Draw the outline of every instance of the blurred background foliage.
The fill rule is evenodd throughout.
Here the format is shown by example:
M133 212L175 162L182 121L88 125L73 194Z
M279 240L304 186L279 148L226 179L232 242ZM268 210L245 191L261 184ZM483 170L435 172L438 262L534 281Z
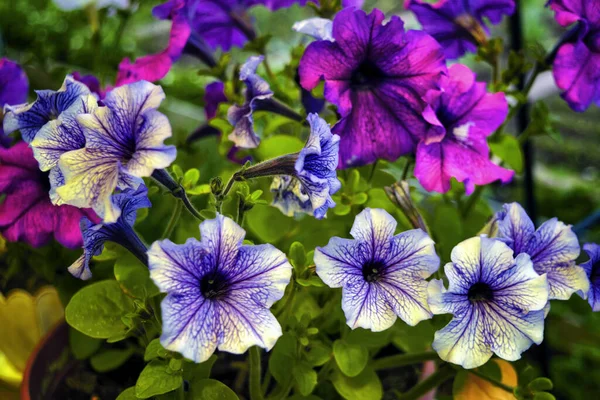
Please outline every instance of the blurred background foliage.
M125 57L134 58L163 50L168 38L170 22L154 20L150 11L160 0L133 1L131 10L79 10L65 13L48 0L1 0L0 5L0 57L7 57L23 64L30 81L30 100L35 98L34 89L57 89L67 73L78 71L83 74L94 73L104 85L113 85L119 62ZM600 153L598 149L600 134L600 109L593 106L584 113L573 113L556 93L542 100L548 107L536 109L537 116L550 134L533 137L535 164L535 187L539 222L554 216L575 226L581 242L600 241L600 226L586 222L600 211ZM557 397L567 399L589 399L591 393L600 393L600 314L591 312L587 303L576 296L567 302L555 302L546 325L546 345L526 353L526 359L516 365L531 363L555 382ZM351 207L364 205L389 209L399 219L401 229L408 229L408 223L388 199L381 188L394 182L402 169L404 159L392 164L382 163L372 178L370 165L360 169L359 173L339 172L346 185L335 200L340 204L322 224L310 217L297 221L283 215L275 208L258 205L247 214L245 227L249 232L248 239L258 242L271 242L286 251L294 240L302 242L307 250L326 243L332 235L345 236L352 224ZM186 137L206 120L203 108L204 86L215 79L198 72L205 67L196 59L185 55L160 83L168 96L161 109L170 119L179 153L177 163L184 171L196 167L200 172L199 184L207 184L213 176L228 178L237 166L225 160L218 137L209 137L187 145ZM38 250L19 244L10 244L8 252L0 242L3 251L0 290L4 293L13 288L22 287L32 292L48 281L58 286L64 303L82 284L65 273L66 268L80 253L62 249L56 242ZM295 6L273 13L259 6L252 9L259 35L273 35L267 46L268 58L275 75L292 74L284 67L302 54L293 50L307 39L291 31L294 22L314 15L312 9ZM441 196L427 198L421 193L414 193L428 223L438 235L439 251L444 261L454 245L464 238L475 234L492 212L484 202L478 203L470 221L461 221L455 209L447 210ZM545 5L546 0L520 0L525 23L526 55L531 55L539 45L550 49L562 31ZM263 142L254 157L260 160L300 148L308 132L294 132L299 139L288 135L296 126L259 118L257 124L263 136ZM160 237L175 200L151 189L152 218L144 219L146 213L141 213L137 228L148 243ZM522 179L518 176L511 185L486 190L487 199L495 207L506 201L523 201ZM388 14L400 13L409 28L418 28L417 22L398 0L366 0L365 9L379 8ZM197 223L190 218L183 218L171 238L176 242L183 242L189 236L198 236ZM462 60L478 72L480 79L489 79L490 72L487 66L470 56ZM97 261L94 279L112 277L112 262ZM233 63L241 62L252 53L235 48L231 53ZM269 201L269 183L260 181L251 188L264 190L264 198ZM496 26L493 34L508 40L505 25ZM288 89L282 84L288 96L298 98L298 87ZM193 199L201 207L207 198L199 196Z

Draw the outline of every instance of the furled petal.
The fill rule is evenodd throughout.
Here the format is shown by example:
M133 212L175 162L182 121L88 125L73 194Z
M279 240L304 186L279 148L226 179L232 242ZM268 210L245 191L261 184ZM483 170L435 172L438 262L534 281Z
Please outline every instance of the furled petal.
M205 112L207 120L209 120L215 117L220 103L228 101L224 91L224 84L220 81L209 83L205 88L204 100L205 104Z
M362 274L362 267L368 256L365 251L361 250L365 247L355 240L345 239L337 237L332 237L326 247L316 247L314 254L314 259L316 267L316 272L323 282L329 286L334 288L343 286L350 281L364 281Z
M200 225L201 243L207 251L207 263L213 268L217 268L221 271L226 271L230 277L238 267L236 261L245 235L245 231L231 219L218 213L215 219L207 220L203 221Z
M588 254L589 260L581 265L590 280L590 289L587 295L588 302L594 311L600 311L600 245L593 243L586 243L583 247L584 251ZM578 293L583 297L585 298L585 293Z
M195 238L189 238L184 245L177 245L167 239L165 240L154 242L148 251L148 259L151 278L157 286L163 292L168 292L174 295L183 296L190 293L196 293L199 286L199 281L202 275L208 271L208 266L202 261L207 252L200 243Z
M87 280L92 277L92 273L89 267L89 264L93 256L96 256L101 254L104 247L104 244L109 238L105 231L98 229L101 227L93 224L88 218L83 218L80 223L80 229L84 238L84 253L72 264L68 268L69 273L76 278L83 280Z
M273 196L273 200L272 205L280 210L284 215L292 217L302 214L313 214L313 208L308 195L304 190L299 180L293 177L285 175L274 177L270 189Z
M7 105L18 105L26 102L29 86L28 78L22 68L15 62L6 58L0 58L0 109ZM0 134L3 128L0 125Z
M392 326L397 317L390 303L384 299L390 296L379 284L366 282L364 279L350 279L344 286L342 294L342 308L345 314L347 321L347 325L353 329L359 328L369 329L376 332L385 330ZM398 302L394 299L394 305Z
M600 100L600 52L592 52L582 40L577 42L563 44L559 49L554 61L553 72L557 86L564 91L561 95L573 110L580 112L588 108L592 102Z
M324 18L315 17L296 22L292 27L294 31L308 35L318 40L322 40L333 41L332 28L333 30L333 24L331 20Z
M516 254L524 253L528 243L535 232L535 226L521 205L516 203L503 204L503 210L498 212L496 215L498 226L498 237L506 241Z
M90 94L90 90L82 83L75 81L71 76L67 76L62 86L58 91L46 90L35 91L38 97L36 101L30 104L15 106L7 106L5 111L6 113L4 120L4 129L7 135L19 129L25 142L31 142L39 130L48 122L53 119L57 118L71 106L80 96Z

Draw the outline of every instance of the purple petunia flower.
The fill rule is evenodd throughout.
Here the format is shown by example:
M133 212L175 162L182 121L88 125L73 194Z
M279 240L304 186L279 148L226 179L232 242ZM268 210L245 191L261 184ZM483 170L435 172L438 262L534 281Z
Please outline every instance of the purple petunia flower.
M600 245L593 243L587 243L583 245L584 251L588 254L589 260L581 265L581 266L585 271L590 281L590 289L587 295L587 299L594 312L595 311L600 311ZM577 292L584 298L585 298L585 293Z
M490 94L486 92L486 83L475 81L475 75L467 66L456 64L449 68L448 76L441 79L441 91L433 90L428 92L425 97L428 104L423 113L423 117L429 125L417 147L415 171L415 176L426 190L444 193L450 189L450 181L452 177L465 184L467 194L471 193L476 185L486 185L498 179L505 183L512 179L514 172L503 168L491 162L489 158L489 150L486 140L505 120L508 113L508 106L503 93Z
M52 236L65 247L76 248L82 246L82 237L79 228L79 222L82 217L86 217L95 222L99 220L92 210L86 209L81 209L67 205L57 206L52 205L48 194L49 184L47 174L41 172L31 150L25 142L20 141L8 149L0 148L0 194L5 196L0 206L0 232L9 241L23 241L34 247L42 246L51 240Z
M147 264L146 248L133 229L138 209L152 207L147 197L147 188L141 184L136 190L127 189L113 196L112 200L122 212L115 223L96 223L85 217L81 219L80 228L83 238L83 247L84 253L67 269L75 277L84 280L90 279L92 275L89 264L93 256L101 255L106 241L111 241L121 245L137 257L144 263Z
M148 252L150 276L161 291L168 294L161 304L163 329L160 341L166 349L179 352L185 357L197 362L202 362L208 359L216 349L237 354L244 353L250 346L257 345L270 350L282 333L281 327L269 309L277 300L281 299L290 280L292 268L283 253L270 244L250 246L242 244L246 232L229 218L217 214L216 219L203 221L200 225L201 241L191 238L183 245L177 245L168 240L156 241Z
M297 179L302 186L301 193L305 193L310 201L314 217L318 219L325 217L327 210L336 205L331 196L341 188L341 184L337 178L336 167L338 163L339 135L332 135L328 124L316 114L309 114L307 119L311 127L311 133L303 149L297 153L284 155L252 166L245 169L242 176L247 179L267 176L286 175Z
M476 52L478 45L486 42L489 30L483 18L488 20L493 24L498 24L502 19L503 15L512 15L515 9L515 0L440 0L433 4L420 0L409 0L404 4L407 8L414 12L424 31L433 36L442 46L447 58L452 59L458 58L468 52Z
M577 237L570 227L554 218L545 222L536 230L533 223L524 210L517 202L503 205L503 210L499 211L495 217L498 227L498 238L506 242L516 255L525 253L531 257L535 271L539 274L546 274L549 287L549 299L567 300L575 292L580 291L586 295L590 285L584 269L576 265L576 260L580 253L580 249Z
M2 120L3 120L3 110L6 105L12 106L24 103L26 103L29 86L28 78L22 68L16 63L6 58L0 58L0 145L7 147L11 142L5 137Z
M333 41L315 41L308 46L300 62L299 70L301 86L309 90L315 88L321 79L325 80L324 98L336 105L342 118L333 128L333 132L341 136L339 168L368 164L379 158L395 161L401 155L414 151L416 143L415 133L424 130L425 122L419 114L424 105L421 97L429 90L437 88L439 79L446 70L443 54L440 46L431 36L419 31L404 31L403 22L394 15L388 23L383 24L384 14L376 8L369 16L364 11L347 8L337 14L333 22Z
M342 287L342 306L348 325L353 329L360 327L374 331L382 331L392 326L398 316L411 326L432 316L427 301L427 278L439 268L439 258L436 254L433 240L423 231L419 229L407 231L394 236L397 224L394 218L384 210L367 208L356 216L350 233L355 240L333 237L325 247L316 249L314 256L317 274L329 287Z
M31 142L37 133L45 124L54 119L56 119L69 109L73 103L83 95L90 94L90 90L82 83L75 81L71 76L67 76L62 86L58 91L46 90L36 90L37 100L30 104L11 106L5 106L4 129L7 135L19 129L22 136L27 143Z
M108 86L105 88L103 88L98 78L92 74L82 75L78 71L74 71L72 74L73 79L86 85L91 92L96 95L99 100L103 99L108 91L112 90L112 86Z
M163 141L171 136L171 129L168 118L156 110L165 97L162 88L145 81L141 81L119 87L109 92L103 101L105 107L96 108L91 114L78 114L77 119L85 137L85 148L69 151L61 155L58 164L60 170L64 176L65 184L56 189L56 193L65 203L81 207L91 207L108 223L117 221L120 211L117 205L110 198L115 189L136 188L140 183L142 177L150 176L154 170L164 168L170 165L176 157L176 147L164 145Z
M555 11L555 18L560 25L567 26L577 22L579 25L576 34L566 43L562 44L559 48L553 63L553 73L557 86L564 91L561 95L574 111L585 111L593 101L600 106L600 9L596 1L574 0L550 0L548 3L551 9Z
M534 343L539 344L543 341L544 321L544 309L548 300L548 283L545 275L540 276L534 270L531 260L527 254L521 254L514 258L512 250L503 242L482 236L468 239L460 243L452 250L451 261L445 265L445 273L450 285L446 291L442 280L431 280L428 289L428 302L433 314L453 314L454 318L442 329L436 332L432 346L442 360L461 365L465 368L476 368L486 363L494 353L501 358L511 361L519 359L522 352L526 350Z
M261 101L269 99L273 97L273 93L270 88L269 84L255 72L259 65L265 58L262 56L251 56L240 68L239 79L244 82L246 86L245 93L245 103L241 105L232 105L228 111L228 119L230 124L235 127L228 137L237 146L243 148L256 148L261 140L254 131L253 124L253 112L257 110Z
M205 88L204 100L205 104L205 114L207 121L215 117L217 113L218 108L221 103L227 102L227 98L224 91L224 84L220 81L209 83Z

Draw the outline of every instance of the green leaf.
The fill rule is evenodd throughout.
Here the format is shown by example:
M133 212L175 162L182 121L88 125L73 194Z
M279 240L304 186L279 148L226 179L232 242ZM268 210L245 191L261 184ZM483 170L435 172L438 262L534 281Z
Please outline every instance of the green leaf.
M307 360L311 366L321 366L330 360L332 353L332 349L324 344L319 342L314 342L316 343L311 343L310 348L305 354Z
M336 371L332 376L332 382L337 392L344 398L348 400L363 400L367 399L372 400L380 400L383 396L383 390L381 382L373 369L367 366L357 377L350 377L346 376L339 371Z
M326 286L322 280L316 275L313 275L306 279L301 278L297 278L296 281L299 285L306 287L314 286L315 287L324 287Z
M334 214L341 216L347 215L349 214L351 210L351 206L349 205L338 202L334 208L333 210Z
M348 343L353 344L359 344L364 346L368 348L378 348L383 347L390 343L392 330L387 330L380 332L373 332L369 330L361 328L357 328L349 332L345 339Z
M367 364L369 356L367 348L359 344L351 344L344 340L340 339L334 342L333 347L333 353L337 364L341 371L347 376L354 377L360 374Z
M463 236L462 232L461 219L458 210L452 205L443 203L439 203L435 209L433 220L431 224L432 231L436 238L436 244L438 245L440 255L443 261L449 261L451 250L461 241Z
M173 164L171 169L175 179L177 181L182 178L183 178L184 174L182 169L179 165L175 164Z
M262 141L260 146L256 150L257 155L259 160L265 160L277 157L286 154L295 153L303 148L304 144L301 140L294 136L282 135L274 135Z
M556 400L555 396L552 395L552 394L545 392L538 392L533 396L533 400Z
M194 363L196 362L185 360L183 368L184 368L183 375L184 379L190 382L192 388L196 381L209 378L213 366L217 359L217 356L213 354L210 358L202 363Z
M501 382L502 380L502 371L498 363L493 360L489 360L487 363L482 366L477 368L478 372L494 380Z
M200 173L198 169L194 168L187 170L184 175L183 178L182 184L186 189L195 186L198 181L200 177Z
M71 328L69 330L69 339L70 347L76 359L81 360L86 359L93 355L100 347L102 344L102 340L93 338L88 336L81 332L75 329Z
M119 394L119 396L115 399L118 400L138 400L138 397L136 397L135 392L135 387L129 387Z
M189 398L193 400L236 400L239 398L234 391L224 384L219 381L212 379L202 379L197 382L197 387Z
M429 320L420 322L417 326L410 326L400 320L392 327L392 343L397 347L407 353L422 352L428 350L433 340L435 328Z
M160 343L160 339L157 338L151 341L146 348L144 355L144 361L148 361L152 360L156 358L165 358L168 356L168 352Z
M209 184L203 184L191 188L186 190L187 195L202 195L211 193L211 188Z
M114 349L102 351L95 355L90 358L90 363L93 368L98 372L102 373L110 371L119 367L125 363L129 359L133 353L133 349L129 349L119 350Z
M78 291L71 299L65 310L65 316L66 320L72 327L93 338L97 338L104 339L124 333L127 329L121 318L123 316L134 311L134 305L132 300L124 294L120 287L118 282L114 280L105 280L87 286Z
M518 141L514 136L506 134L502 134L495 140L489 143L491 151L506 163L510 168L514 169L516 173L521 173L523 169L523 157L520 145Z
M547 378L543 377L540 377L535 379L528 384L528 388L535 392L552 390L553 388L553 384L551 380Z
M469 373L467 371L463 370L459 370L455 378L454 379L453 384L452 393L455 398L458 398L458 396L462 391L467 381Z
M346 187L344 188L344 192L349 193L355 193L359 185L360 179L360 174L358 170L354 169L352 170L351 170L350 174L346 182Z
M293 367L292 372L295 382L294 386L296 391L305 396L310 395L314 389L317 383L317 374L307 362L300 362Z
M127 253L121 257L115 262L114 269L114 274L123 291L133 297L140 299L144 299L152 297L159 294L159 290L153 282L150 277L148 268L141 263L136 257L129 253Z
M247 221L247 225L252 232L263 242L268 243L276 243L287 234L291 231L293 219L285 216L277 209L273 207L264 206L254 207L254 208L246 214Z
M357 193L353 195L352 200L352 204L359 205L361 205L367 202L368 198L368 197L367 193L361 192L362 193Z
M166 393L178 389L183 383L183 379L180 372L171 371L168 361L155 359L148 364L141 373L137 381L135 388L136 396L141 399L145 399L157 395Z
M306 252L304 247L302 243L298 242L294 242L290 247L289 254L289 260L293 266L296 272L296 276L300 276L305 271L306 263Z
M268 368L276 381L281 384L287 384L290 380L291 376L290 371L294 366L296 362L296 354L297 342L296 337L289 333L284 333L279 339L273 349L269 358Z

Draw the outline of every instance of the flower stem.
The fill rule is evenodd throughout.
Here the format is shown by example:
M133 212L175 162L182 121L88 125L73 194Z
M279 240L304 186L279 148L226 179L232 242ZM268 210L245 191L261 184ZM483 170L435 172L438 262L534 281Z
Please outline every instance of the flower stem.
M180 218L183 206L183 202L177 200L173 210L173 212L167 226L164 231L162 235L162 239L169 239L175 228Z
M249 350L250 383L249 381L250 399L252 400L263 400L261 385L261 366L260 351L257 346L252 346Z
M511 386L502 383L493 378L487 376L475 370L470 369L465 371L472 374L480 378L489 382L495 386L496 386L508 392L513 393L515 388Z
M426 379L422 381L413 387L408 391L401 394L397 394L397 398L400 400L414 400L418 399L433 389L439 386L447 380L454 376L456 372L455 370L451 368L446 366L442 366L435 372Z
M374 370L380 370L394 368L419 363L430 360L437 360L438 356L436 352L432 351L427 352L403 354L386 357L374 360L371 365Z
M173 196L181 200L186 208L193 216L201 221L203 221L205 218L200 215L199 211L195 209L195 208L187 196L187 195L183 186L174 180L170 174L164 169L159 169L161 170L156 170L152 173L151 177L170 191Z

